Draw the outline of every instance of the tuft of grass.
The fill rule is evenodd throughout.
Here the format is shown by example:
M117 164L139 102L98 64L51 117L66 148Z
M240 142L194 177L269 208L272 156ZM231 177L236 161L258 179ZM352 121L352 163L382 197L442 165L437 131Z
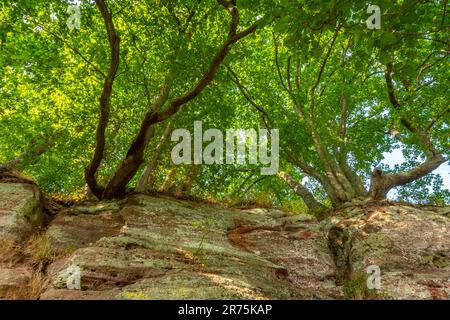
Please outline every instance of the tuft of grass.
M18 263L22 260L23 256L22 248L16 244L15 244L13 240L7 239L1 239L0 242L0 262L10 264L14 264Z
M5 296L5 300L38 300L43 290L45 283L45 278L42 273L38 272L32 273L32 275L27 284L18 288L14 290L8 291Z
M21 266L33 267L34 271L27 283L10 289L5 294L5 298L9 300L37 300L41 294L46 280L45 276L42 272L47 264L59 257L52 251L48 235L44 233L32 235L27 242L22 243L18 243L8 239L0 239L0 263L8 265L12 267Z
M45 232L40 234L36 234L31 237L28 241L27 245L25 249L25 253L29 256L31 264L43 266L55 259L55 254L53 253L48 235Z
M241 195L237 196L234 195L230 197L224 199L223 201L228 207L233 208L241 209L258 208L272 209L276 207L275 202L274 196L270 194L262 192L254 193Z

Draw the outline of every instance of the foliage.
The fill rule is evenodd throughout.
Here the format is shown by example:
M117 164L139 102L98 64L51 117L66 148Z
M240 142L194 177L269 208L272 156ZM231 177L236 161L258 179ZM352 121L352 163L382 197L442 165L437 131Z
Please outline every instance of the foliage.
M259 21L257 30L234 45L219 68L214 81L170 119L176 128L192 129L194 120L203 120L203 128L217 128L224 132L227 128L278 128L280 132L280 167L304 185L318 201L328 206L336 204L329 192L316 177L305 169L305 163L321 176L329 174L327 159L346 164L368 190L373 168L379 166L384 153L401 147L407 162L386 173L396 173L417 167L430 153L419 131L429 127L428 135L435 151L448 158L450 146L448 70L448 1L378 0L382 15L381 30L369 30L366 25L368 3L364 1L240 0L224 2L236 4L241 16L239 31ZM13 159L41 144L52 141L50 148L36 159L25 157L25 172L34 177L47 192L79 193L85 186L84 171L94 153L99 111L99 99L110 63L110 49L102 17L93 1L80 1L81 28L69 30L67 24L69 0L44 1L6 0L0 6L0 164ZM169 100L183 94L199 81L228 33L230 17L217 1L183 0L106 1L120 40L120 65L113 86L109 121L106 130L106 147L97 179L100 184L106 184L126 155L148 108L170 75L171 86ZM275 176L261 177L256 165L200 165L190 193L202 198L227 199L267 199L275 205L302 210L305 206L286 184ZM423 203L450 204L450 193L442 187L442 176L429 174L409 184L398 186L396 193L399 199ZM168 142L163 147L158 158L155 181L151 189L159 189L171 169L170 152L175 142ZM150 157L165 129L167 121L155 124L155 134L146 148L145 160ZM395 97L401 104L400 108L395 107L386 87L386 70L391 63ZM178 166L170 184L179 187L186 178L189 166ZM127 184L134 188L146 162ZM409 130L405 118L418 131Z

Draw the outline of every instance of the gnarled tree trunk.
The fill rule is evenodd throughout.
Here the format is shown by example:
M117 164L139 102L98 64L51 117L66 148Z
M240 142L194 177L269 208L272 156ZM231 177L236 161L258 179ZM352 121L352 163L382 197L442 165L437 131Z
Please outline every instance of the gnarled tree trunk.
M427 159L420 165L408 171L392 174L388 174L384 172L379 168L375 168L372 173L371 185L369 193L370 198L377 200L384 199L392 188L404 185L419 179L432 172L447 160L441 155L437 155Z
M102 93L100 99L100 116L96 132L96 145L93 157L90 163L85 170L85 178L90 190L97 198L101 198L104 188L98 185L96 178L96 174L99 167L104 156L105 144L106 144L105 133L109 119L110 107L110 99L114 80L119 66L120 58L120 39L116 31L112 18L112 14L107 7L103 0L97 0L96 3L104 21L110 47L111 54L109 70L105 78Z
M109 72L106 78L100 104L101 115L97 131L97 144L93 158L85 173L86 180L93 193L99 198L108 199L122 197L125 193L127 185L134 176L143 162L145 151L149 141L154 135L154 125L169 118L178 112L183 105L196 98L214 79L221 64L234 44L243 38L256 31L257 23L242 31L237 33L241 17L234 1L218 0L218 2L231 16L230 26L227 37L216 53L206 72L193 88L184 94L173 99L165 110L160 111L168 98L173 73L169 72L166 83L161 88L160 94L153 105L149 106L139 131L128 151L126 157L122 160L104 188L100 187L96 182L95 175L102 159L105 145L105 129L108 121L109 111L109 100L113 81L118 67L119 49L119 38L115 31L112 16L103 0L98 0L97 5L104 20L111 48L111 60Z

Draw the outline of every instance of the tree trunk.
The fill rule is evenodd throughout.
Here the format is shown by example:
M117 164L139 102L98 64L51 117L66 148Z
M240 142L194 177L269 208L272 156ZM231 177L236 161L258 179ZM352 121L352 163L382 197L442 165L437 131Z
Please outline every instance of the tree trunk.
M167 125L159 142L155 148L152 152L150 159L145 168L139 179L136 187L136 191L141 192L151 189L153 185L155 177L155 170L157 165L158 159L164 146L165 146L169 139L170 135L172 131L174 122L170 121Z
M187 173L186 174L183 184L181 192L183 192L181 193L187 195L189 194L196 177L198 172L198 165L191 165Z
M91 201L98 200L98 199L94 194L89 187L89 186L86 182L84 190L84 198L87 200Z
M240 32L237 32L239 24L240 18L239 12L233 1L219 0L219 2L228 12L231 16L230 28L227 37L224 42L219 48L203 77L197 82L193 88L184 94L173 99L165 110L159 111L167 98L169 90L168 84L164 85L157 102L157 106L148 110L140 128L139 132L131 146L125 158L120 164L107 184L102 194L102 198L108 199L121 197L125 194L126 186L136 173L143 161L145 151L149 141L154 133L153 125L169 118L178 112L181 107L198 96L214 79L221 64L228 54L234 44L243 38L255 32L258 25L256 23Z
M323 211L327 208L317 201L308 189L296 181L287 173L283 171L278 172L278 176L288 184L302 199L305 203L309 210L315 213L318 213Z
M331 182L326 175L321 173L310 165L300 157L295 157L290 156L289 160L292 164L300 168L304 173L313 178L320 183L325 190L329 197L333 206L337 206L343 202L340 199Z
M421 146L425 149L426 159L423 163L408 171L392 174L384 173L380 168L375 168L372 173L371 181L371 185L369 193L370 198L377 200L386 198L389 191L393 188L407 184L423 177L435 170L442 164L447 161L434 146L429 135L429 131L435 122L433 121L425 128L416 127L407 117L402 117L399 122L412 134L418 136ZM401 109L401 104L396 95L393 78L394 64L389 62L386 67L385 74L386 85L390 102L394 110ZM400 133L397 132L394 134L399 137Z
M96 3L104 21L110 47L111 54L109 70L104 81L102 93L100 99L100 117L96 132L96 145L93 157L91 161L85 170L85 179L89 187L97 198L102 198L103 187L99 186L96 179L96 174L99 167L104 156L105 144L106 144L105 133L109 119L110 105L110 99L114 80L119 67L120 55L120 39L116 31L112 18L112 14L107 7L103 0L97 0Z
M354 191L358 197L366 197L368 193L361 179L356 173L356 172L351 169L347 163L348 162L344 159L345 160L338 161L338 163L342 171L345 175L348 180L351 184Z
M394 174L390 174L383 172L380 168L375 168L372 173L371 184L369 195L371 199L378 200L385 199L389 191L393 188L404 185L419 179L425 176L433 171L447 160L441 155L436 155L429 158L420 165L408 171Z
M321 140L320 136L316 130L314 120L311 115L306 118L308 124L311 131L311 136L318 156L324 167L325 171L326 178L331 186L335 197L337 198L338 202L345 202L349 201L355 197L355 192L352 187L350 183L345 176L341 171L337 163L330 156L323 144Z

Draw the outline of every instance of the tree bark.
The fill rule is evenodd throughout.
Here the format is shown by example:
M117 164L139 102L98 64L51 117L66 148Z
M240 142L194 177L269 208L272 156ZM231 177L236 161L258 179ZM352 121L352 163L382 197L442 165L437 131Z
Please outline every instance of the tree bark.
M93 193L89 187L89 186L86 182L84 189L84 198L89 201L91 201L98 200L98 199Z
M170 89L170 85L167 83L161 87L159 95L152 107L150 107L147 111L143 121L141 124L139 132L131 145L125 158L119 165L108 182L102 195L102 198L109 199L121 197L125 194L125 190L128 183L131 180L138 170L143 161L146 148L151 138L154 136L155 130L152 125L156 123L157 113L167 99ZM166 82L170 82L170 75L169 78Z
M392 174L384 173L380 168L375 168L372 173L371 184L369 195L373 200L380 200L386 198L388 192L393 188L404 185L419 179L425 176L433 171L447 160L441 155L437 155L427 159L420 165L408 171Z
M136 173L143 161L144 154L149 141L152 135L152 126L167 119L179 111L182 106L198 96L214 79L221 64L230 51L232 45L248 35L256 31L257 23L241 32L237 33L240 18L238 10L233 3L225 0L217 0L228 11L231 16L230 28L227 39L218 50L205 74L193 88L183 95L173 99L168 108L160 112L155 110L160 108L149 109L141 125L140 130L129 150L125 158L120 164L107 184L101 198L109 199L122 197L125 193L125 190L128 183ZM161 92L160 97L166 97L162 101L161 107L167 98L169 86L163 86L167 88L167 93Z
M191 165L189 169L186 174L181 191L182 194L189 195L198 172L198 165Z
M168 141L173 128L173 120L167 124L167 125L159 142L155 148L152 152L150 159L140 177L136 186L136 191L141 192L151 189L153 185L155 177L155 170L157 165L158 159L164 146L165 146Z
M85 170L85 179L90 189L97 198L101 198L104 188L98 185L96 178L96 174L99 167L104 156L105 144L106 143L105 134L106 128L109 120L110 106L110 98L115 77L119 66L120 56L120 39L116 31L112 18L112 14L107 7L103 0L97 0L96 3L104 21L110 47L111 57L109 70L104 81L103 90L100 99L100 117L96 132L96 145L93 157L90 163Z
M278 176L288 184L291 188L293 190L300 196L310 211L317 213L324 211L326 208L321 203L317 201L308 189L296 181L287 173L283 171L279 171Z

